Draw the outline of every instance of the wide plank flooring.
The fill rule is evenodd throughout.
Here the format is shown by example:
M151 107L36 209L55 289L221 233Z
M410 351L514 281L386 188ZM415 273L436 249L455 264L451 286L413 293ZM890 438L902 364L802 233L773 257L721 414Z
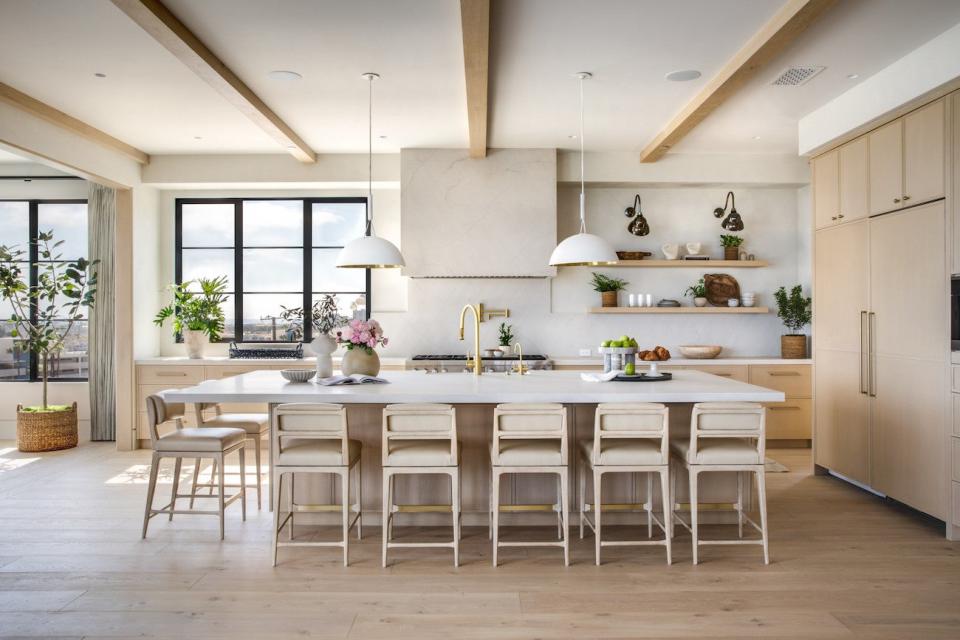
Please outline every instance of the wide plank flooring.
M707 547L701 551L702 565L690 565L689 536L678 528L672 566L666 566L662 548L606 548L603 567L594 566L592 537L580 541L573 529L572 567L564 567L559 549L503 549L501 568L492 568L486 529L466 528L460 569L453 569L449 551L402 549L391 552L392 567L381 569L379 528L366 526L363 540L351 545L352 566L343 568L339 549L281 549L281 566L270 566L270 512L258 511L251 495L245 524L236 504L228 510L226 541L219 542L215 517L154 518L147 541L139 540L149 452L117 453L111 444L87 444L75 450L48 454L20 454L12 443L0 441L0 637L91 638L420 638L960 638L960 544L947 542L938 523L829 477L812 476L809 450L774 450L769 453L792 471L768 474L772 564L763 566L759 547ZM397 527L397 535L444 538L448 530ZM298 536L330 539L339 533L334 527L303 527ZM731 527L705 527L704 536L729 534ZM169 490L169 468L158 491L158 505ZM610 536L636 535L639 529L611 528ZM529 536L533 531L508 529L506 536Z

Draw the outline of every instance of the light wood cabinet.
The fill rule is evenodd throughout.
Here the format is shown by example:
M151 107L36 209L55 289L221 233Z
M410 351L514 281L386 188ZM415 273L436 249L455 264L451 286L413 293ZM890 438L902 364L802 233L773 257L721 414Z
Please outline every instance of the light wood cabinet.
M839 149L839 206L838 221L849 222L865 218L869 215L869 162L868 141L866 137L861 137L845 145Z
M814 311L817 330L814 334L815 349L835 349L860 352L861 348L863 313L869 309L869 223L864 220L856 223L818 231L815 236Z
M905 116L903 120L904 124L904 188L902 205L906 206L942 198L945 192L945 105L944 100L938 100Z
M825 227L837 222L840 211L839 160L839 153L836 149L813 159L812 164L813 172L815 223L817 229Z
M812 436L811 432L812 418L812 401L808 399L798 399L777 403L766 403L767 410L766 427L768 440L810 440Z
M869 209L871 214L876 214L897 209L902 206L903 186L903 124L900 119L868 133L869 161Z
M776 365L751 365L749 383L774 389L784 392L787 398L811 398L811 384L810 367L806 365Z
M864 484L870 485L870 409L868 396L861 378L861 360L859 352L828 350L815 351L815 430L814 447L816 464L833 470L849 478Z

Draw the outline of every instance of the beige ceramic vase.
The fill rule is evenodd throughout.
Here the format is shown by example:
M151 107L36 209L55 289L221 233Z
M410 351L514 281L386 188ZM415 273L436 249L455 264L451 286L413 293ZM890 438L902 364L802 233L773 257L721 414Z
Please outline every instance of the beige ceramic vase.
M341 360L341 370L344 375L350 375L357 374L373 376L379 375L380 367L380 359L375 350L367 351L361 348L353 348L346 351Z

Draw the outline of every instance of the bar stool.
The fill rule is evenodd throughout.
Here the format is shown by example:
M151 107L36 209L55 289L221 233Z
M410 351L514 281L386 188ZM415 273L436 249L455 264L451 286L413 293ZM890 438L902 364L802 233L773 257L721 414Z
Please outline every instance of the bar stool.
M182 420L186 409L182 403L166 403L161 395L153 394L146 398L148 424L153 452L142 532L142 538L146 537L149 521L154 516L165 512L171 521L174 514L192 514L218 515L220 522L220 539L224 540L224 513L226 506L239 499L241 503L242 519L246 519L244 455L244 430L231 428L184 428ZM195 490L188 494L179 494L179 479L183 458L195 458L197 466L202 458L212 458L219 467L218 494L196 495ZM175 459L175 465L170 503L158 510L152 507L161 459L170 457ZM225 481L224 458L232 452L238 452L239 456L241 480L238 493L226 498L225 493ZM218 499L218 510L192 510L193 497ZM169 421L175 421L175 430L162 436L158 432L158 425ZM177 498L191 498L191 510L176 510Z
M198 428L237 428L242 429L246 432L245 446L253 449L256 468L256 482L257 508L261 510L262 474L260 443L269 430L270 419L267 413L223 413L219 404L214 403L194 404ZM199 487L204 488L209 487L212 492L213 479L216 474L216 461L211 468L211 477L210 484L198 484L199 466L199 460L194 468L193 483L193 493ZM204 411L214 409L214 416L208 418L204 416Z
M692 564L698 564L698 548L702 545L762 545L765 564L769 564L765 479L765 409L761 404L733 402L696 403L692 409L690 438L671 442L671 447L678 461L684 465L689 474L690 512L691 521L688 525L678 514L675 519L692 534ZM708 472L736 472L738 480L738 498L734 507L738 522L738 540L700 540L698 528L698 476ZM743 473L753 473L756 477L760 518L759 525L744 513ZM761 539L743 539L744 520L760 532Z
M277 565L278 546L321 547L342 547L344 566L349 564L349 532L356 523L358 540L362 537L361 521L362 502L361 479L361 441L348 438L348 427L346 410L343 405L319 403L288 403L277 405L274 412L271 482L274 510L273 545L273 566ZM342 517L342 540L333 542L316 542L294 541L294 514L298 512L318 512L339 511ZM295 504L294 499L294 486L295 474L330 474L339 478L341 487L341 503L328 505ZM280 520L280 501L285 477L288 485L288 514ZM350 504L350 472L356 470L356 504ZM288 541L280 542L279 536L284 526L288 526ZM351 512L356 513L351 520Z
M581 464L578 468L580 512L580 539L584 538L584 523L593 531L595 538L595 558L597 566L601 565L601 547L606 546L637 546L662 545L666 547L667 564L672 564L672 552L670 524L669 433L669 411L665 405L656 403L619 403L615 404L599 404L596 409L593 438L580 442ZM603 509L615 509L619 511L646 510L648 538L652 538L652 526L654 521L665 534L662 540L601 541L601 515ZM602 505L602 475L610 473L645 473L647 482L646 502L642 504ZM662 521L653 514L652 480L654 475L659 475L662 497ZM593 504L586 503L586 477L591 470L593 479ZM586 514L593 510L593 523Z
M490 517L494 567L498 566L498 548L503 547L557 546L564 548L564 565L569 565L569 526L568 519L569 497L567 428L567 413L563 404L537 404L510 403L498 405L494 411L493 438L491 448L491 461L492 465ZM499 519L501 510L518 511L538 511L546 507L558 514L558 541L522 541L501 542L499 538ZM558 478L558 502L552 505L509 505L508 509L500 506L500 477L508 474L556 474Z
M460 504L459 444L457 440L456 411L453 406L446 404L395 404L386 406L383 413L382 448L383 491L382 514L383 526L382 565L387 567L389 548L419 548L430 547L453 548L454 567L459 566L459 546L461 529ZM392 542L393 521L396 513L406 510L420 512L439 511L452 513L453 540L449 542ZM406 507L394 503L394 482L396 475L441 474L450 476L451 488L451 505L410 505Z

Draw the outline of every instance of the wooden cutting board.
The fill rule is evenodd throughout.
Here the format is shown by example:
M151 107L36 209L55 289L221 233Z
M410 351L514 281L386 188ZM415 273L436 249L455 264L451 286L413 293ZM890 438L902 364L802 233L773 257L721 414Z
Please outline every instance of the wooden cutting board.
M709 303L716 306L728 306L728 300L734 298L739 300L740 296L740 289L739 284L736 279L728 274L704 274L704 283L706 287L706 297Z

